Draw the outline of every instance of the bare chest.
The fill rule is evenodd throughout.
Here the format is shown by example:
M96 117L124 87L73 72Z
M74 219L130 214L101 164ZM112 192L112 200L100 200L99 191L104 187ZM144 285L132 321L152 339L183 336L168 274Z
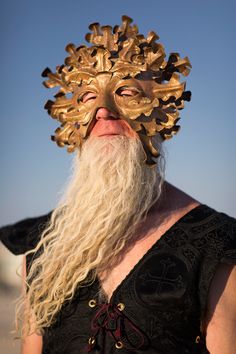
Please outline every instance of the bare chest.
M112 295L117 288L130 273L135 266L144 256L153 245L158 239L157 235L153 235L147 239L140 241L132 247L132 249L126 252L121 261L115 266L111 269L107 273L102 275L100 279L100 283L102 288L102 292L106 295L107 298L110 302Z
M190 210L198 205L196 201L188 205L186 209L182 209L163 222L150 233L144 233L143 235L128 251L124 252L122 259L118 264L111 268L105 273L100 276L100 282L102 290L109 302L112 296L112 295L117 288L130 273L135 266L145 255L148 251L169 229L182 217ZM152 220L149 221L152 223Z

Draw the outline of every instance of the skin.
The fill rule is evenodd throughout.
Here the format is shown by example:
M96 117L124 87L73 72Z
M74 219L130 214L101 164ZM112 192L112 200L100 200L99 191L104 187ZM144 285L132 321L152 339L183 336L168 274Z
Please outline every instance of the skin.
M123 256L115 266L106 273L100 275L101 284L104 291L110 300L113 292L134 266L143 256L154 243L178 220L192 209L199 205L197 201L172 185L165 182L162 197L159 203L150 210L144 225L142 225L138 236L124 252ZM235 354L235 342L234 338L236 331L236 267L224 264L220 264L212 282L208 296L207 314L204 320L204 330L206 334L206 339L207 347L211 354ZM115 135L124 135L130 137L136 137L136 133L132 132L130 127L112 112L103 107L97 110L96 120L90 135L95 137L106 136L109 138ZM25 339L22 344L22 354L42 354L42 337L38 335L34 334ZM88 92L83 100L89 100L94 98L94 94ZM133 95L132 91L126 89L124 94Z
M110 111L106 108L102 107L97 110L95 119L95 123L92 128L90 135L92 137L96 137L118 135L123 135L129 137L137 137L137 135L131 128L127 122L119 118L116 113ZM93 93L87 93L83 98L83 102L87 102L87 101L95 99L96 95ZM131 96L135 94L135 90L122 90L121 95Z
M41 354L42 352L42 348L43 344L42 340L42 336L40 336L36 334L32 334L32 335L26 337L22 342L21 350L21 354ZM24 256L23 261L23 267L22 272L23 284L25 284L26 274L26 259Z

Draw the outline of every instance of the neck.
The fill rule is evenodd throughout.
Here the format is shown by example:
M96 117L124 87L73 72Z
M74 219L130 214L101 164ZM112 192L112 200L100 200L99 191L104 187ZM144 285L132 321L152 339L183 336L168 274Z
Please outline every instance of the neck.
M150 209L145 220L141 223L137 231L131 241L129 246L144 238L147 238L151 234L157 230L165 229L168 225L172 225L179 219L192 209L200 204L199 202L182 191L166 181L163 184L161 196L157 201Z

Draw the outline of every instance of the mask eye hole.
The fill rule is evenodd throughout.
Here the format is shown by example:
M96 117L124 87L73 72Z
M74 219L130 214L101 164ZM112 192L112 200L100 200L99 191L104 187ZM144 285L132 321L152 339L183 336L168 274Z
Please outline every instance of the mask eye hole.
M97 99L95 98L97 97L96 93L92 92L86 92L78 99L82 102L85 103L91 100Z
M116 92L117 95L123 97L134 97L140 94L141 92L141 91L134 87L120 87Z

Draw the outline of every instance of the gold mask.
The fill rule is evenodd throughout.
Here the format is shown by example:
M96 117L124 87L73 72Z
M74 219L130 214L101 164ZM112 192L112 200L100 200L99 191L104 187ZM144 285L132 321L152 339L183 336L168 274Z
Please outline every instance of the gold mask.
M86 40L94 45L88 47L83 45L76 48L73 44L67 45L66 50L69 54L65 61L65 65L58 66L54 74L47 67L41 76L49 78L43 83L47 88L60 87L54 101L48 100L45 106L51 116L61 122L61 126L55 130L55 135L51 138L60 146L67 145L67 151L71 152L80 147L88 137L98 109L104 107L108 109L121 119L125 120L137 134L142 142L146 155L146 163L150 165L155 164L154 158L158 157L159 153L155 146L152 138L159 133L163 140L170 138L180 129L176 123L179 119L179 110L184 108L184 101L190 101L191 92L185 91L185 83L180 83L180 74L188 76L191 66L187 57L181 60L178 53L170 53L169 60L165 61L165 54L163 46L155 41L159 38L153 30L145 37L139 33L136 25L131 25L132 19L126 16L122 16L122 26L101 26L97 23L90 24L89 29L93 32L86 35ZM83 103L83 96L91 92L95 98ZM133 94L128 96L120 94L123 89L131 90ZM142 82L148 79L149 90L143 89Z

